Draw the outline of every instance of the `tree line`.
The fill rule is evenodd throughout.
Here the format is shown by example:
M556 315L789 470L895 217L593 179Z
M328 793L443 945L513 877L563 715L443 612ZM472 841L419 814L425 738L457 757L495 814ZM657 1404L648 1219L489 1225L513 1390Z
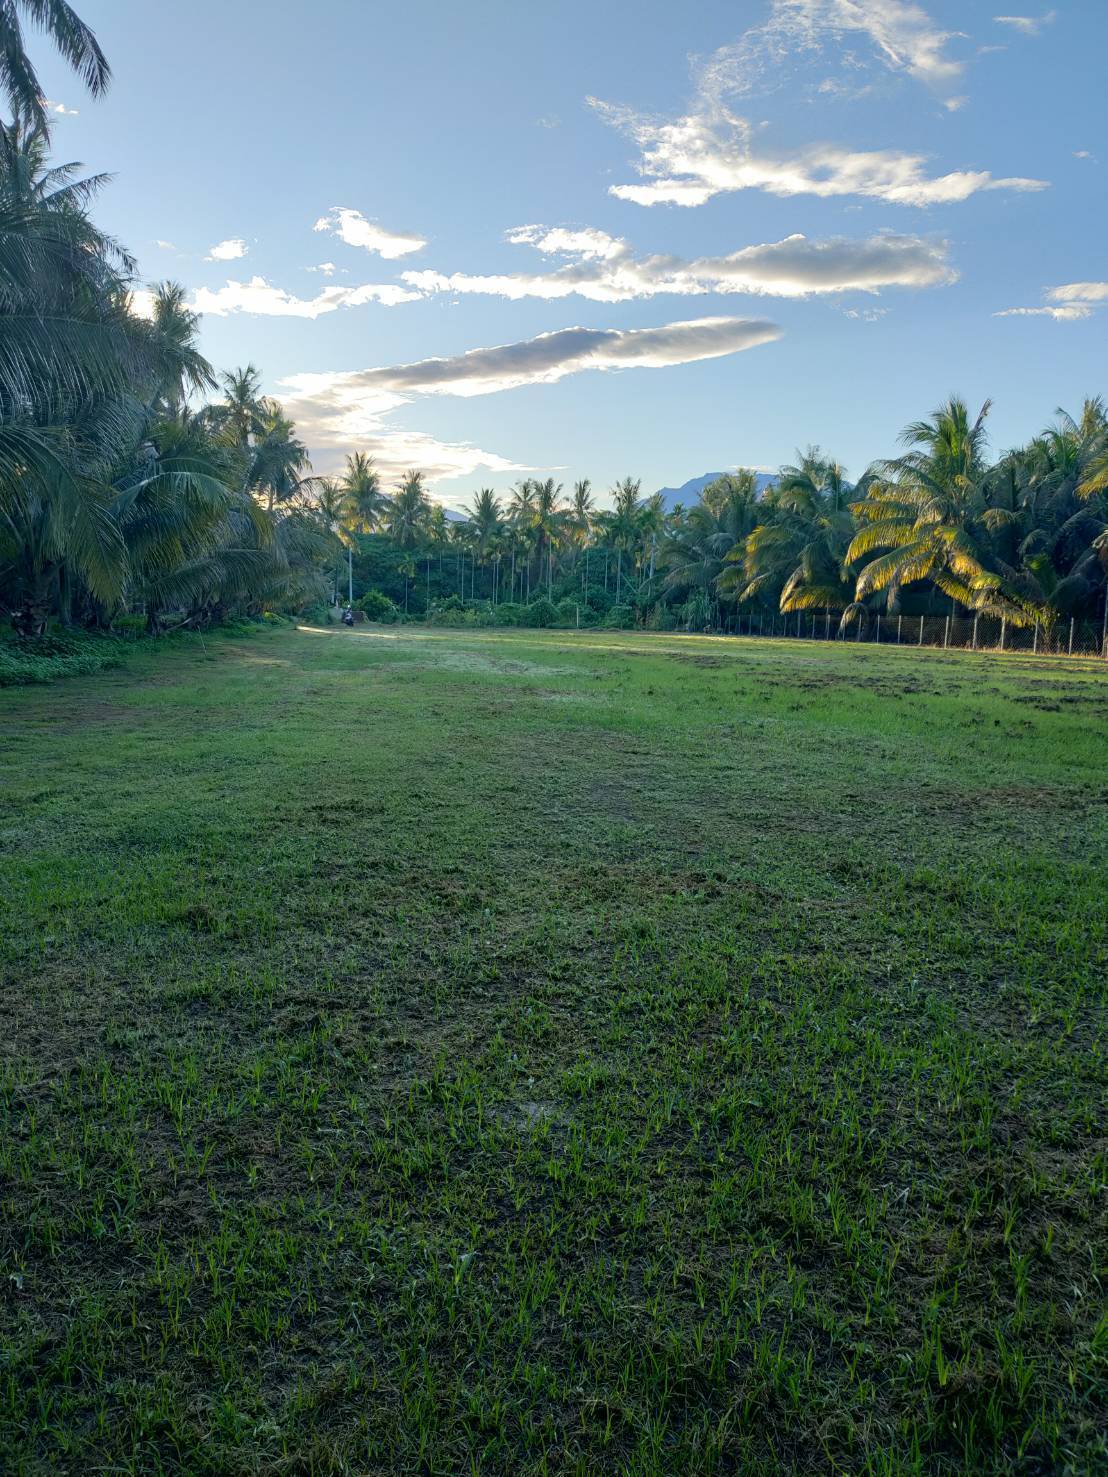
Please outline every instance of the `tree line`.
M1108 414L1101 399L1088 399L1077 416L1064 413L1025 445L990 460L985 437L988 403L973 417L959 398L951 398L929 417L904 429L900 455L874 462L854 484L835 459L813 446L782 468L764 493L749 468L719 477L692 506L666 510L660 495L642 497L640 480L625 477L610 490L610 506L599 508L588 479L568 490L552 479L524 479L503 499L486 487L477 492L464 520L451 525L424 494L418 473L408 478L393 500L383 493L365 456L351 456L346 477L330 486L327 496L336 526L360 556L352 565L377 594L434 616L463 608L494 618L498 607L561 602L622 623L712 625L742 611L825 612L844 626L879 615L981 613L1018 626L1051 626L1062 620L1108 620ZM376 543L404 553L390 566ZM421 558L428 570L425 590L415 578Z

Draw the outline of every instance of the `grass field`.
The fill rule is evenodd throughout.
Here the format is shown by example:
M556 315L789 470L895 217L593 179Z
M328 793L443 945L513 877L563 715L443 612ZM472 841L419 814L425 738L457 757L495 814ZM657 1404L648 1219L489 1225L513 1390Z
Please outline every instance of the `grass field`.
M1104 1003L1108 958L1108 674L1103 664L627 633L441 632L396 628L273 633L133 657L125 670L0 695L3 934L0 955L0 1470L7 1472L369 1473L1104 1472L1108 1366Z

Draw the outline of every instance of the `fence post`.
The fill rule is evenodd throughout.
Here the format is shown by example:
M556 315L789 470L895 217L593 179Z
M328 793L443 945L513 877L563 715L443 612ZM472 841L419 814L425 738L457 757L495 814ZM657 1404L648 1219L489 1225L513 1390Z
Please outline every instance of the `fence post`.
M947 648L949 643L950 623L950 616L948 615L945 620L944 637L943 645L945 650Z
M924 630L924 617L921 613L920 620L919 635L917 644L921 646L922 645Z
M1039 629L1038 622L1036 622L1033 631L1033 654L1037 654L1037 649Z
M876 620L876 635L875 639L878 644L880 643L881 621L880 613L878 613Z
M1005 649L1006 627L1006 617L1002 617L1001 625L999 649L1002 653Z
M825 614L825 639L829 639L830 611L828 607ZM1108 654L1108 635L1106 635L1106 654ZM1106 602L1106 616L1108 616L1108 602Z
M797 612L797 637L800 638L802 634L801 627L801 623L802 617L799 609Z
M898 613L897 630L897 645L901 644L902 615Z
M1102 625L1102 655L1108 660L1108 587L1106 587L1105 594L1105 604L1104 615Z
M1075 618L1071 617L1069 632L1068 649L1067 655L1072 655Z
M979 615L975 613L973 626L972 639L972 649L977 650L978 648L978 627Z

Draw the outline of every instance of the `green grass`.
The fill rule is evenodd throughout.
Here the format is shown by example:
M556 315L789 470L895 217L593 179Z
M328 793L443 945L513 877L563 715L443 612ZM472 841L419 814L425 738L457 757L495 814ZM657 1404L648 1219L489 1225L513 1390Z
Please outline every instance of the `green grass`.
M136 651L125 670L0 695L3 934L0 946L0 1469L6 1472L368 1473L1103 1472L1108 1365L1104 1012L1108 951L1108 673L1099 665L896 649L606 633L442 632L396 629L269 633L192 648Z

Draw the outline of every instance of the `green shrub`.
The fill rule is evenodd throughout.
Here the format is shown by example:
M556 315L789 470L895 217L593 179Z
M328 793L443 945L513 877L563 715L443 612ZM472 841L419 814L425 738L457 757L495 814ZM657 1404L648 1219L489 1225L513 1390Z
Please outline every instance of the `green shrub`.
M60 636L49 633L39 638L13 638L0 641L0 687L48 683L63 677L86 674L118 666L122 663L124 642L107 634Z
M112 622L112 633L125 638L135 639L145 636L148 623L146 615L128 614L115 617Z
M388 596L375 589L370 589L355 603L356 607L364 613L369 621L381 623L395 623L399 616L398 608Z
M547 597L542 597L529 604L526 608L526 618L524 622L527 626L544 628L555 624L558 619L558 609Z
M648 629L659 631L672 631L676 629L678 624L676 616L672 608L663 604L659 604L653 607L646 622Z
M604 616L601 624L608 629L631 629L634 625L634 611L632 606L620 604L612 606Z

